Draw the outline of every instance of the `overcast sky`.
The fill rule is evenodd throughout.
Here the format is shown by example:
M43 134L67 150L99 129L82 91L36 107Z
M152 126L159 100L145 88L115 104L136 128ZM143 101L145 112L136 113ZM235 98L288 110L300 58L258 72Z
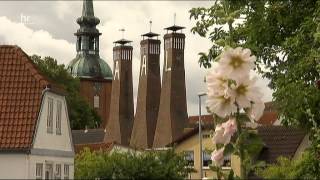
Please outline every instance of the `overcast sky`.
M101 22L98 28L102 34L100 37L100 55L112 68L112 42L121 38L121 34L118 29L125 28L126 30L124 37L133 41L134 54L133 61L133 73L134 95L136 101L138 85L139 63L139 44L141 39L140 35L149 31L149 21L153 20L152 31L161 34L161 41L165 32L163 28L173 25L173 18L175 12L176 14L176 24L187 27L184 31L186 35L185 60L186 80L188 111L189 115L198 115L198 101L197 94L206 90L203 80L208 70L199 67L198 62L198 53L207 51L210 46L210 42L206 39L200 37L191 33L190 29L194 26L195 22L190 20L188 11L193 7L197 7L201 6L208 7L213 3L209 1L122 1L118 2L114 1L94 1L95 16L99 18ZM76 56L75 45L75 38L74 34L79 27L75 20L81 15L82 9L82 1L0 1L0 44L12 44L20 46L28 55L37 54L43 56L51 56L57 59L59 63L67 64ZM272 91L266 87L268 81L260 78L258 83L263 89L265 102L272 100ZM163 61L163 53L161 56L161 72Z

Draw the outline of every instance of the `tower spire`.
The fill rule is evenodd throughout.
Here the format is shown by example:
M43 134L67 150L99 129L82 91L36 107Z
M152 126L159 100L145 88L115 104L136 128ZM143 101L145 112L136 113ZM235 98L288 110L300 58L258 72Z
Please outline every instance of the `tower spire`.
M91 0L84 0L83 3L83 5L82 16L86 17L90 16L94 16L93 3L93 1Z

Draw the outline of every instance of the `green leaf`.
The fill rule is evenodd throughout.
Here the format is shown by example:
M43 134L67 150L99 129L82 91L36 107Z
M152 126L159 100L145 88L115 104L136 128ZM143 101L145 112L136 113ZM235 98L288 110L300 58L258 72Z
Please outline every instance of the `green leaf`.
M223 151L224 156L226 156L232 154L234 151L234 146L230 143L226 145L224 149L224 153Z

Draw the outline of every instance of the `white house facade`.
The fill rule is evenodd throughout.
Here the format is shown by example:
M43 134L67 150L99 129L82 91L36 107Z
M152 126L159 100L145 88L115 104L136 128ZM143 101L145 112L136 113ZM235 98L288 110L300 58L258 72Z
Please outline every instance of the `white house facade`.
M66 101L62 91L51 86L50 82L44 77L38 71L29 58L21 49L15 46L0 46L0 72L5 69L5 71L18 69L18 72L7 72L8 76L0 76L0 173L0 179L74 179L74 151ZM7 87L6 80L13 88ZM2 53L6 53L5 57Z

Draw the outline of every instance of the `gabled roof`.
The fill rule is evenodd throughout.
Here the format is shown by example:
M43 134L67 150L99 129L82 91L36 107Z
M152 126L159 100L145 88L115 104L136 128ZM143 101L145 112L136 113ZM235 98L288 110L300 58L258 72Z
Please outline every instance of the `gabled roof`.
M20 48L16 46L0 45L0 151L15 150L25 150L30 149L32 144L37 120L41 104L42 93L45 88L49 86L49 82L37 69L27 54L23 52Z
M87 144L102 143L104 140L105 133L104 129L89 129L87 130L72 130L72 134L73 142L75 145L78 144Z
M111 151L114 147L120 147L128 149L132 149L132 150L134 149L128 146L121 145L114 141L110 141L112 142L99 142L95 143L77 144L75 146L75 151L77 154L81 152L85 148L89 148L91 152L92 151L99 151L101 150L107 152Z
M113 147L115 143L116 142L98 142L96 143L80 144L76 144L75 147L75 153L77 154L81 152L85 148L89 148L91 152L92 151L98 151L100 150L109 152Z
M259 136L261 137L265 145L258 158L258 160L263 160L267 162L268 163L274 163L279 156L285 156L291 158L293 157L302 141L306 135L306 132L300 129L292 128L293 127L276 126L272 126L268 125L270 126L261 126L257 128Z

